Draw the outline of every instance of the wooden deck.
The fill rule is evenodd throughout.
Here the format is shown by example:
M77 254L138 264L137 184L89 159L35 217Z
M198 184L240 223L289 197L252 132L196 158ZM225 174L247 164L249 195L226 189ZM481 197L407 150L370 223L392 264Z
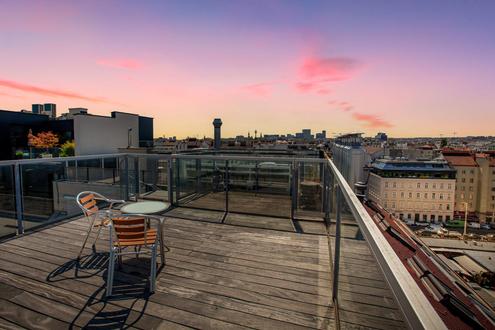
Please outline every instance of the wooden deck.
M115 297L105 299L107 236L103 235L97 245L98 254L92 254L90 248L78 266L74 259L80 246L87 223L81 219L67 222L0 244L0 328L28 328L57 329L85 327L107 329L127 327L146 329L180 329L184 328L217 329L255 328L260 329L299 329L306 328L335 329L335 312L330 297L332 285L328 237L323 235L310 235L201 221L193 221L169 217L166 221L165 231L166 243L170 250L166 254L167 263L158 276L156 293L148 296L146 278L149 267L147 259L125 259L123 268L116 273ZM375 328L394 329L404 327L402 318L378 268L371 256L365 242L353 239L351 230L350 238L343 240L343 254L341 266L339 315L342 328Z

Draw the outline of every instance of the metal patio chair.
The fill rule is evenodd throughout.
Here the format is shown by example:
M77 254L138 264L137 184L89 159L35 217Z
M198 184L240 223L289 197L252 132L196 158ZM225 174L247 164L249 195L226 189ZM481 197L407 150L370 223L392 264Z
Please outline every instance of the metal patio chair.
M114 205L126 203L124 200L119 200L109 199L96 192L90 191L83 191L78 194L76 198L77 203L89 223L89 227L81 249L77 257L79 260L94 227L99 229L93 243L93 250L95 250L95 245L101 231L101 227L106 226L110 221L110 216L119 210L114 209ZM102 201L109 204L108 209L100 209L97 204L98 201Z
M131 215L123 214L116 217L112 217L109 225L110 229L110 250L108 262L107 283L106 297L113 295L112 294L114 273L116 260L122 265L122 255L130 255L135 254L137 259L140 254L147 254L151 256L151 265L149 281L150 281L150 292L154 292L156 284L157 262L157 250L159 243L161 231L154 228L150 228L150 220L156 220L155 218L145 215ZM130 250L126 249L133 248Z

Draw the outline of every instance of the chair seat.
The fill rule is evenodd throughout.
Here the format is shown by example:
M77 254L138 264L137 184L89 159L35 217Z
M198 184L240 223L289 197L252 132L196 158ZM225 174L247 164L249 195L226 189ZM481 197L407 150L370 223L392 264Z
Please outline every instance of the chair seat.
M147 231L146 236L146 241L142 238L134 239L124 238L120 238L119 241L114 243L114 246L118 246L123 247L133 246L150 245L156 243L157 239L157 230L155 229L151 229Z

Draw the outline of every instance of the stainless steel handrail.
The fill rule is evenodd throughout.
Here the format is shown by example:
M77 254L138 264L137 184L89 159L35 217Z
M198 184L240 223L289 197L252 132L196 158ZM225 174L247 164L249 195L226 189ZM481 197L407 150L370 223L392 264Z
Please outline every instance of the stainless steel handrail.
M406 319L409 326L413 329L448 329L424 294L381 232L342 175L331 159L327 159L328 165L336 180L343 196L360 229L377 261Z

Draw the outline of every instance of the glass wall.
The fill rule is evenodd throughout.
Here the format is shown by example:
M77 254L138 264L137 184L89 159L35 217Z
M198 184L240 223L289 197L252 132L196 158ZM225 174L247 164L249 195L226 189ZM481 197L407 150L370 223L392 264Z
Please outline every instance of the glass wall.
M16 208L15 194L14 171L14 165L7 165L5 166L0 166L0 238L8 236L15 235L17 231Z

